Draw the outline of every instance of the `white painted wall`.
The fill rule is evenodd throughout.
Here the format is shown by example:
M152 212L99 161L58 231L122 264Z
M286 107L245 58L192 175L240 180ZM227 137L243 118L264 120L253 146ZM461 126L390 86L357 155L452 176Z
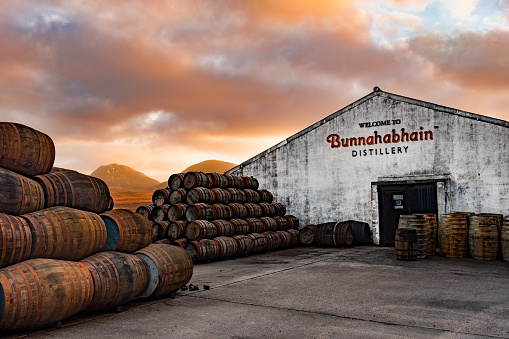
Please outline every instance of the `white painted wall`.
M372 193L372 183L393 178L425 177L432 176L449 177L448 187L449 193L447 211L464 211L509 214L509 123L383 92L374 92L233 169L228 173L254 176L260 181L260 187L272 191L276 201L287 204L287 213L299 217L302 225L329 221L355 219L369 223L374 229L375 243L379 242L376 218L373 218ZM375 131L383 136L393 130L420 131L421 126L426 130L433 131L433 140L333 148L326 138L331 134L337 134L342 138L374 135ZM401 123L397 125L361 128L358 123L401 119ZM373 155L353 157L352 151L362 152L371 150ZM386 154L386 149L390 154L379 155L380 149ZM397 153L400 146L402 153Z

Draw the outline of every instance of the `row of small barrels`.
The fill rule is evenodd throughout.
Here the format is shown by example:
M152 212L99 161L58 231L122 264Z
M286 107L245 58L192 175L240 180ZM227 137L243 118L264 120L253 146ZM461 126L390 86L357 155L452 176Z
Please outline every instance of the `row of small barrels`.
M79 209L96 213L102 213L113 208L113 199L111 198L109 188L103 180L71 170L60 169L56 169L52 172L45 174L37 175L30 178L16 172L4 168L0 168L0 186L3 188L0 191L0 212L6 213L12 215L20 215L33 212L47 208L57 206L64 206Z
M41 258L28 260L0 269L0 330L28 330L37 329L52 325L81 311L102 311L123 305L136 298L156 298L168 296L187 284L193 273L192 259L184 249L164 244L151 244L132 254L110 251L101 252L85 258L80 262Z
M253 177L224 174L213 172L214 173L192 172L185 173L178 173L170 175L168 182L168 187L173 190L181 188L190 189L194 187L217 188L236 188L245 189L243 188L257 190L259 186L259 183L257 179Z
M167 204L158 206L152 205L141 206L137 208L136 212L141 215L154 222L167 221L173 221L182 220L193 221L198 219L211 221L217 219L231 219L238 218L242 219L252 217L258 218L265 216L270 217L286 215L286 205L279 203L243 203L245 204L237 203L222 204L220 203L213 204L201 203L197 203L192 205L182 204L167 205Z
M354 220L346 220L348 221L330 222L313 225L308 225L301 228L298 236L299 242L303 245L315 245L329 247L338 247L354 245L366 245L371 243L372 236L369 224Z
M0 267L2 267L32 258L49 258L67 260L79 260L96 252L110 250L131 253L150 244L153 238L153 226L146 218L129 210L123 209L113 210L100 215L94 213L62 206L57 206L18 216L14 216L6 214L0 214Z
M243 203L247 202L252 203L258 203L262 202L271 203L273 200L273 196L271 192L265 189L257 190L246 188L242 189L238 188L214 188L197 187L189 189L183 188L175 189L165 188L154 191L152 198L153 205L171 204L170 205L181 203L191 205L197 203Z

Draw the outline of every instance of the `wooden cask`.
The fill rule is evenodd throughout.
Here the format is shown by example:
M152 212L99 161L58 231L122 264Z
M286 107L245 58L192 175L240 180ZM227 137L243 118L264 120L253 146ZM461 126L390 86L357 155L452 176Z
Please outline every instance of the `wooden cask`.
M310 245L314 243L315 234L316 230L316 225L307 225L297 230L299 231L298 238L300 244L305 246Z
M352 232L352 245L366 245L371 243L371 230L368 223L352 220L348 220L341 223L350 225Z
M150 277L149 268L145 261L134 255L119 252L109 251L105 251L93 255L83 259L81 261L90 272L92 276L94 284L94 292L92 300L86 310L106 310L118 306L123 305L139 296L148 286Z
M148 297L155 298L166 297L175 292L187 284L191 278L193 273L193 266L192 259L185 250L179 247L165 244L152 244L134 253L148 264L150 275L149 285L140 295L140 297Z
M216 226L213 222L205 220L195 220L190 222L187 226L185 233L186 238L190 240L195 240L205 238L212 238L218 235Z
M203 187L196 187L192 188L187 191L186 200L187 204L190 205L197 203L212 203L216 202L215 200L215 196L212 191L211 189Z
M175 190L184 187L183 185L184 173L171 174L168 180L168 187L173 190Z
M210 239L203 239L201 240L189 241L185 248L186 252L189 254L193 261L201 261L212 260L218 258L219 254L219 248L217 242Z
M217 203L211 205L214 210L216 219L225 219L227 220L233 218L233 209L229 206L225 204Z
M262 209L262 214L263 216L272 217L276 216L276 214L277 213L275 204L268 203L264 202L262 202L258 204ZM277 214L279 216L280 216L284 215L284 213L281 215L282 214Z
M263 190L257 190L260 196L260 202L263 202L272 203L273 199L273 194L269 191L265 189L261 189Z
M116 209L100 215L105 224L107 232L107 243L103 250L108 251L114 250L120 252L131 253L148 245L152 242L153 234L153 230L151 222L141 215L126 209Z
M468 216L473 215L473 213L465 212L454 212L440 215L438 227L438 232L440 256L460 258L466 257L468 246Z
M248 217L248 212L247 207L240 203L229 203L228 205L232 210L232 218L235 218L244 219Z
M273 216L272 218L276 221L277 225L277 230L286 230L290 228L289 225L288 219L285 218L281 216Z
M38 181L43 190L45 199L45 208L56 206L63 206L99 213L107 211L110 204L110 192L106 183L101 179L74 171L61 171L35 176L34 180Z
M235 234L240 235L244 235L250 233L250 226L248 222L246 220L242 219L234 218L236 219L231 219L229 220L235 229Z
M152 204L147 205L140 206L136 209L136 213L141 215L146 218L152 221L151 218L151 214L156 205Z
M253 203L244 203L244 206L247 208L248 212L248 217L253 218L259 218L263 216L263 211L261 207L257 204Z
M185 220L186 218L186 211L189 206L190 205L179 203L172 205L169 207L167 214L168 221L172 221L171 222L179 220Z
M29 225L23 218L0 213L0 268L6 266L29 259L32 245L32 237Z
M267 239L266 251L271 251L277 249L281 246L281 238L276 233L272 231L268 231L261 234Z
M418 256L418 243L417 230L414 228L397 228L395 236L395 247L396 257L398 260L411 261L417 260Z
M209 178L205 173L201 172L187 172L184 177L183 181L183 185L186 189L190 189L195 187L199 187L212 188L212 183L209 179Z
M260 201L260 197L259 193L255 190L245 188L247 189L242 189L246 197L246 202L251 203L259 203Z
M245 176L241 176L241 178L243 182L243 188L248 189L256 190L259 188L259 184L258 180L254 177L250 176L251 177Z
M242 180L241 176L232 175L228 174L224 174L227 179L227 187L230 188L239 188L237 189L243 188L244 184L243 180Z
M246 222L248 222L249 226L249 233L261 233L269 230L266 223L262 223L262 222L260 219L256 218L245 218Z
M160 240L167 237L168 235L168 229L172 222L168 221L159 221L161 222L156 222L152 225L153 229L153 242Z
M234 238L226 236L219 236L211 239L217 243L219 250L218 258L222 258L235 256L239 250L239 246L238 242Z
M500 216L483 214L481 215L477 215L469 216L468 243L471 257L480 260L496 260L498 254L500 239Z
M262 217L258 219L264 224L263 229L265 229L267 231L274 231L278 230L278 225L277 221L273 218L269 217Z
M171 222L170 226L169 226L167 235L171 240L175 240L180 238L184 236L185 235L185 231L187 227L188 223L186 220L179 220Z
M21 217L28 223L32 233L32 246L30 258L49 258L67 260L80 260L103 249L106 244L107 236L106 226L100 216L94 213L61 206L57 206L26 214Z
M216 188L227 188L228 186L228 181L227 177L223 174L222 174L214 172L212 173L207 173L208 178L209 176L209 180L211 183L211 187Z
M202 203L198 203L189 206L186 211L186 219L191 222L191 221L198 220L206 220L211 221L215 219L216 219L215 209L210 205L208 204Z
M83 263L50 259L32 259L0 269L0 321L0 330L30 330L37 329L52 325L87 308L92 301L94 289L92 275Z
M20 215L43 209L45 204L43 189L39 183L20 174L6 169L0 168L0 212L12 215Z
M268 242L268 238L266 237L261 233L251 233L246 236L249 237L253 243L253 251L251 252L256 253L263 252L267 250Z
M185 249L189 241L187 238L181 238L171 241L171 245L180 247L184 249Z
M159 189L153 192L152 199L153 204L157 206L162 205L166 203L169 203L169 197L172 191L170 188L166 188L162 189Z
M233 198L232 193L228 190L224 188L212 188L211 191L212 192L214 196L214 200L219 203L227 203L225 204L232 202Z
M350 225L344 224L339 223L341 222L330 222L316 225L316 228L314 238L314 243L318 245L325 246L335 247L344 246L350 246L352 242L352 231Z
M246 255L252 252L253 252L254 247L254 243L252 238L251 238L246 235L236 235L231 238L236 240L238 245L237 255Z
M172 190L170 194L168 199L168 203L172 205L180 203L186 203L187 189L183 188L179 188L175 190Z
M234 225L228 221L226 220L222 220L218 219L211 222L215 225L217 232L217 236L224 236L229 237L233 235L235 235L236 230Z
M172 205L166 204L162 204L164 205L156 206L154 207L151 213L151 217L150 219L154 222L158 222L168 220L168 212L171 206Z
M291 229L298 229L299 227L299 220L296 216L292 215L285 215L284 218L287 219L288 223L288 228Z
M53 142L49 136L30 127L18 123L0 122L0 152L0 167L28 176L33 176L48 173L52 168L55 157L55 147Z
M227 190L230 194L231 198L230 203L245 203L247 199L245 192L241 189L237 188L227 188Z
M290 245L291 247L296 246L299 244L299 238L298 238L300 233L299 230L294 229L285 230L290 234L291 238L291 242Z

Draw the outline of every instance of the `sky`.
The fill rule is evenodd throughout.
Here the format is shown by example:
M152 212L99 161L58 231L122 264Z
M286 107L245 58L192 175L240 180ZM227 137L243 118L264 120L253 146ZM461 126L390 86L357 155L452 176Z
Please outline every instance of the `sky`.
M212 158L239 164L371 92L376 85L384 91L509 121L509 0L208 0L81 0L8 0L0 5L0 120L22 123L50 135L56 146L55 166L73 169L88 174L100 166L115 163L126 165L161 181L195 163Z

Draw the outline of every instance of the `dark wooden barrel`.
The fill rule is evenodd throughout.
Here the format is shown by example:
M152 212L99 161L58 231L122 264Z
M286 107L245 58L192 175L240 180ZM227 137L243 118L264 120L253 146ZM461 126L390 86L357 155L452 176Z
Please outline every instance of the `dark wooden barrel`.
M219 203L227 203L232 202L233 198L231 192L224 188L213 188L211 190L214 195L214 200Z
M342 223L350 225L352 229L352 245L366 245L371 243L371 230L369 224L362 222L353 220L343 221Z
M185 173L177 173L170 175L170 176L168 180L168 187L173 190L175 190L184 187L183 184Z
M252 252L253 252L254 247L254 243L252 239L246 235L236 235L231 238L236 240L238 244L238 248L237 255L246 255Z
M167 213L167 217L169 221L173 221L182 220L186 218L186 211L189 206L190 205L178 203L177 204L171 205Z
M263 202L262 202L258 204L262 209L262 214L263 216L272 217L276 216L276 207L274 204Z
M285 218L281 216L273 216L275 217L271 217L276 221L277 225L277 230L286 230L290 228L289 225L288 219Z
M216 202L215 197L215 196L211 190L211 189L203 187L195 187L191 189L190 188L187 192L186 199L187 204L190 205L197 203L212 203Z
M259 188L259 184L258 180L254 177L250 176L241 176L241 178L243 182L243 188L248 189L256 190Z
M148 219L151 220L151 216L152 210L157 206L153 204L149 204L149 205L140 206L136 209L136 213L139 214Z
M229 203L228 205L232 210L232 217L235 218L244 219L248 217L248 212L247 207L240 203Z
M396 230L395 241L395 246L396 258L399 260L410 261L417 260L418 253L418 249L417 230L414 228L399 228Z
M0 122L0 152L0 167L14 171L27 176L33 176L50 172L54 163L55 155L55 147L53 142L49 136L30 127L18 123Z
M143 216L126 209L116 209L100 215L106 226L108 236L106 245L103 250L105 251L112 250L119 252L131 253L148 245L152 242L153 234L153 230L151 222Z
M250 226L248 222L246 220L242 219L234 218L236 219L231 219L229 220L232 225L234 226L235 230L235 234L240 235L244 235L250 233Z
M169 196L168 201L168 203L172 205L175 204L182 203L186 203L187 191L187 189L183 188L179 188L177 189L172 191Z
M231 207L225 204L222 204L219 203L211 205L215 212L215 218L218 219L223 219L227 220L232 218L233 216L233 211Z
M246 202L247 198L245 193L242 189L236 188L227 188L227 190L230 194L231 198L230 203L242 203Z
M146 290L141 293L139 297L150 297L154 298L167 297L181 288L186 285L191 278L193 273L193 265L192 260L186 251L180 247L163 244L152 244L134 253L146 262L150 271L150 277L149 284Z
M171 206L172 205L166 204L162 204L164 205L156 206L154 207L151 213L151 218L149 219L154 222L158 222L168 220L168 212Z
M478 260L496 260L498 255L500 234L499 230L500 224L500 217L496 215L483 214L479 215L469 216L468 243L471 257Z
M278 234L272 231L268 231L261 234L267 239L267 244L266 249L267 251L271 251L277 249L281 246L281 239L278 235Z
M217 236L224 236L229 237L233 235L235 235L235 228L233 224L226 220L222 220L218 219L211 222L215 225L217 232Z
M169 203L169 197L172 191L170 188L165 188L163 189L159 189L155 191L154 192L152 196L152 201L154 205L159 206L157 205L162 205L166 203Z
M205 173L201 172L189 172L184 175L183 185L186 189L190 189L196 187L200 187L211 188L212 184L208 177Z
M153 242L160 240L167 237L169 227L172 222L168 221L161 221L153 224Z
M293 247L298 245L299 243L299 230L294 229L285 230L290 234L291 238L291 241L290 246Z
M192 259L194 261L201 261L212 260L218 258L219 254L219 248L217 242L210 239L203 239L201 240L189 241L185 249Z
M251 203L259 203L260 201L260 197L259 193L255 190L251 189L244 189L242 190L245 194L246 198L246 202Z
M264 228L265 229L268 231L274 231L278 230L278 225L277 221L273 218L269 217L262 217L258 219L265 225Z
M316 230L316 225L307 225L297 230L299 231L298 236L299 243L306 246L314 243L315 234Z
M0 168L0 212L12 215L19 215L36 211L44 208L45 199L43 190L39 183L22 175L6 169Z
M87 310L106 310L118 306L123 305L137 297L148 287L150 274L148 265L136 255L123 253L112 251L105 251L93 255L83 259L81 261L91 273L94 284L94 292L91 304L87 308Z
M185 235L189 240L195 240L205 238L212 238L218 235L216 226L213 222L205 220L195 220L188 223L186 228Z
M257 190L260 196L260 202L263 202L272 203L273 199L273 194L269 191L265 189L261 189L263 190Z
M180 239L173 240L171 243L171 245L180 247L184 249L185 249L189 241L187 238L178 238Z
M261 233L267 231L268 231L267 225L264 223L262 223L260 219L256 218L246 218L245 221L247 221L249 225L249 233Z
M74 171L62 171L35 176L34 178L42 187L45 199L45 208L56 206L65 206L88 211L98 213L103 213L108 209L110 202L110 192L108 186L103 180Z
M286 205L285 205L281 203L273 203L271 204L275 209L275 214L273 215L280 216L284 216L286 213L287 212ZM265 204L267 203L260 203L260 205Z
M263 216L263 211L261 207L257 204L253 203L246 203L243 205L247 208L248 212L248 217L257 218L259 218Z
M211 221L217 218L214 209L211 205L203 203L198 203L189 206L186 211L186 218L188 221L201 220L206 220Z
M224 174L227 179L227 187L230 188L243 188L244 184L243 180L242 180L241 176L232 175L228 174Z
M502 259L507 262L509 262L509 217L505 217L502 224L501 231L501 247Z
M105 224L98 214L94 213L61 206L57 206L26 214L22 216L28 224L32 233L32 246L30 258L49 258L67 260L80 260L103 249L106 244L107 238L107 232Z
M90 271L81 263L77 262L49 259L31 259L0 269L0 330L29 330L38 329L52 325L85 309L91 303L94 291L93 281Z
M158 244L171 244L172 242L171 240L167 238L165 238L158 240L153 242L153 243Z
M274 232L281 239L279 248L287 248L291 246L292 244L292 236L289 232L282 230Z
M253 249L252 253L256 253L263 252L267 250L268 242L268 238L263 235L263 233L251 233L246 236L249 237L253 243Z
M314 240L315 244L323 246L337 247L342 246L350 246L352 242L352 230L350 226L346 224L342 224L339 222L330 222L316 225Z
M227 188L228 186L228 180L224 174L214 172L212 173L207 173L208 178L209 176L209 180L211 183L211 187L216 188Z
M168 229L168 238L175 240L180 238L184 236L185 235L185 231L187 227L188 222L185 220L172 221Z
M224 236L219 236L211 239L217 243L219 249L218 258L230 257L236 255L239 249L239 246L238 241L230 237Z
M29 259L32 245L32 236L29 225L23 218L0 213L0 268L6 266Z
M287 218L288 224L289 229L298 229L299 227L299 220L296 216L292 215L285 215L284 217L286 220Z

